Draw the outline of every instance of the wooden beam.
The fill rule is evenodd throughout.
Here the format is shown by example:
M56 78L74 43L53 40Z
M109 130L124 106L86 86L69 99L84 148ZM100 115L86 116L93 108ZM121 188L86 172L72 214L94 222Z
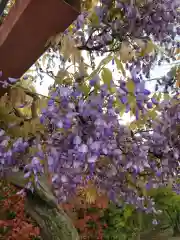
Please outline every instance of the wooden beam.
M0 27L0 69L3 73L3 79L7 79L9 77L19 78L28 70L39 57L43 54L46 49L45 45L48 39L52 36L60 32L64 32L67 27L76 19L79 13L79 0L75 0L72 6L68 4L62 0L17 0L15 5L12 8L10 12L3 23ZM2 96L1 92L0 96Z

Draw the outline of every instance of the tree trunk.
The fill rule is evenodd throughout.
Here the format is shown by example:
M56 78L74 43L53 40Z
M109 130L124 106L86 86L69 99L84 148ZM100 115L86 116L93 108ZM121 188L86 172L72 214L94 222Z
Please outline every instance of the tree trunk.
M57 203L55 198L47 182L45 177L40 177L40 186L35 188L33 192L28 191L27 194L25 204L25 210L30 217L37 223L40 228L42 240L79 240L79 236L73 224L67 215L63 210ZM26 184L26 180L21 172L12 173L5 177L9 182L17 187L23 188Z

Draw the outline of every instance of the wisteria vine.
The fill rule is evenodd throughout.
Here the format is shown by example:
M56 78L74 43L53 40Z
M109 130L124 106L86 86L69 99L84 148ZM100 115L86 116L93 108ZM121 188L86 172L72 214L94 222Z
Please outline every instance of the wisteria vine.
M13 142L6 134L4 130L0 130L0 165L2 172L14 165L19 166L24 158L28 158L29 162L25 167L25 178L29 179L28 189L32 187L32 180L38 185L38 176L44 173L46 163L52 176L53 185L57 198L61 201L65 201L76 191L77 187L81 186L90 180L98 191L105 194L112 200L120 204L124 202L135 206L147 212L155 212L153 200L148 197L147 191L152 188L157 188L176 180L179 175L180 145L180 113L179 94L174 95L171 99L158 102L145 87L141 72L148 73L152 62L157 56L145 56L133 60L127 64L132 76L134 87L133 92L129 92L125 80L111 81L110 86L101 83L99 76L95 76L88 84L89 93L85 94L82 89L81 83L75 83L68 87L61 85L51 92L47 107L42 112L40 119L41 123L45 125L46 131L45 139L35 138L31 140L20 138ZM95 26L88 26L88 40L81 29L84 19L84 15L80 16L75 24L77 28L74 36L79 45L78 49L92 51L114 51L113 44L118 48L123 41L132 43L134 38L143 39L146 43L150 38L170 50L169 44L176 45L175 37L180 34L179 27L180 14L178 8L178 2L174 0L164 0L158 1L154 0L138 1L135 5L134 1L103 1L95 9L99 23ZM120 122L118 102L125 106L125 112L133 112L137 120L144 116L152 109L157 107L158 115L155 119L148 118L149 127L142 131L136 132ZM133 108L128 102L128 97L131 93L137 106ZM175 184L174 189L178 190Z
M42 112L41 121L47 128L49 132L45 143L40 142L36 139L29 143L20 138L14 142L12 146L9 146L10 140L1 129L1 168L8 165L17 164L18 154L25 154L32 159L31 163L25 166L26 171L25 176L27 178L35 177L35 182L38 183L38 175L44 173L44 161L47 160L48 168L52 175L52 179L56 194L60 201L66 201L76 190L77 186L84 184L89 180L93 182L98 191L106 193L111 200L118 202L123 200L127 203L134 204L139 208L146 210L148 212L153 210L152 202L143 192L148 189L165 185L172 179L177 179L179 172L179 156L180 120L178 98L177 96L170 100L161 102L159 105L160 116L155 120L151 121L151 130L135 133L126 126L121 124L119 120L119 109L114 108L113 104L115 100L106 85L101 85L98 94L91 93L86 99L76 84L74 87L59 87L52 93L46 109ZM140 107L145 109L149 106L158 105L152 98L146 96L148 90L144 89L145 100ZM29 147L36 147L36 151L31 155L27 154L26 150ZM43 152L44 144L46 150Z

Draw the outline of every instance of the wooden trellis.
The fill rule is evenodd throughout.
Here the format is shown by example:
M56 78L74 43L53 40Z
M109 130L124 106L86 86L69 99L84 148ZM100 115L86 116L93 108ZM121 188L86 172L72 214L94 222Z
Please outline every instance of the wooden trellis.
M45 45L48 39L52 36L60 32L63 32L77 17L79 13L79 0L74 0L74 2L71 6L62 0L17 0L15 4L10 11L10 12L0 27L0 69L3 73L1 80L10 77L18 78L22 76L44 52L46 49ZM2 96L5 90L0 89L0 96Z

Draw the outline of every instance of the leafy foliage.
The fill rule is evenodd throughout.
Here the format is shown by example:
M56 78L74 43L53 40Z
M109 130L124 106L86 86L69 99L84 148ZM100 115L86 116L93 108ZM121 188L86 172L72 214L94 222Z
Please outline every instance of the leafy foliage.
M117 211L116 217L111 218L111 225L115 226L117 237L121 231L121 238L132 237L132 225L134 229L134 234L138 235L146 228L152 228L152 221L158 221L158 210L162 205L158 203L159 195L149 194L149 190L168 186L178 192L180 145L180 96L178 90L178 69L171 69L171 81L174 91L170 94L152 93L146 86L146 81L150 79L150 73L154 63L160 64L164 61L170 62L178 58L179 43L176 38L180 35L179 26L180 17L178 1L173 0L159 1L154 0L146 1L136 1L134 5L129 1L103 0L97 3L96 1L82 2L82 6L87 12L83 11L72 25L65 32L49 38L48 44L52 47L35 65L36 74L41 77L45 72L55 80L46 101L27 86L24 87L14 79L10 78L2 86L11 84L11 91L2 100L2 121L0 135L0 167L3 174L9 174L16 166L16 172L23 168L27 183L26 188L33 190L34 183L38 186L39 175L43 174L50 176L53 189L58 201L66 202L79 192L91 203L96 202L98 196L104 195L115 204L125 206ZM56 76L52 73L51 68L54 64L53 59L60 59L60 68ZM128 113L134 120L128 125L124 125L121 120ZM83 49L87 52L90 60L87 64L82 53ZM173 228L177 228L176 210L173 216ZM95 60L99 56L103 57L97 67ZM42 102L47 104L42 110L38 111ZM112 215L116 212L112 205ZM116 66L118 74L113 73ZM172 195L174 201L177 196ZM144 212L149 215L144 217ZM153 201L157 202L156 207Z
M129 11L133 12L132 21L145 14L145 8L150 15L157 6L155 1L151 1L151 9L149 3L137 3L136 9L127 3L119 5L115 2L108 2L104 2L99 7L95 7L95 14L100 14L105 11L102 16L98 15L101 20L94 24L91 13L86 17L85 13L81 14L73 25L62 36L61 40L62 44L61 49L64 62L71 61L73 65L78 65L79 80L73 76L69 84L62 82L59 86L56 81L55 88L51 92L47 107L42 112L39 122L45 126L45 134L34 136L32 141L27 140L30 132L34 135L38 132L27 126L33 126L33 110L30 124L24 123L27 135L21 135L24 139L20 138L11 143L9 138L2 132L2 167L6 166L6 160L9 165L19 164L19 159L22 154L31 162L26 165L26 177L31 181L38 183L38 174L51 172L53 185L57 196L61 201L66 199L75 192L77 187L91 179L93 185L98 193L107 192L108 196L116 202L125 201L147 211L155 211L152 201L146 193L147 185L151 187L157 187L167 183L172 178L172 173L178 174L179 147L178 143L179 135L179 95L175 94L172 99L168 98L159 103L155 96L151 97L151 92L145 87L145 83L140 72L144 73L145 66L141 64L145 61L146 55L155 57L156 47L152 40L141 42L143 30L149 38L152 33L154 41L161 41L162 35L165 39L169 37L172 43L175 32L178 36L178 28L174 31L169 31L165 28L158 34L151 24L151 32L147 27L147 22L143 22L143 29L136 24L138 35L132 30L129 37L135 40L140 47L140 54L133 58L124 60L122 56L130 46L125 33L129 31L131 20L129 16ZM84 48L76 46L76 33L88 26L92 31L93 25L102 23L106 29L107 25L106 20L110 21L110 27L114 30L114 21L123 26L125 39L121 43L120 61L116 55L115 61L112 53L103 60L87 79L81 71L83 63L80 51ZM167 1L158 4L158 8L163 9L161 20L161 25L167 27L179 20L178 5ZM120 80L114 79L113 73L105 66L112 59L123 73L123 63L128 61L127 69L130 73L131 77L122 76ZM27 92L17 85L11 89L10 99L13 105L24 103ZM125 112L135 116L137 121L133 127L123 126L119 121L119 114L123 116ZM169 7L174 19L163 10ZM95 45L99 44L93 34L91 38ZM124 13L124 19L122 24L118 22ZM107 42L103 41L103 48L107 46ZM115 18L118 9L120 15ZM150 59L148 58L146 65L150 64ZM158 18L153 15L153 21ZM139 137L135 131L139 130ZM163 44L167 47L166 40ZM34 100L31 106L35 106ZM39 121L37 113L35 117ZM103 32L101 37L105 37ZM145 133L143 128L147 129Z
M97 197L96 201L92 203L87 200L85 196L81 194L72 199L67 203L62 205L63 207L71 218L78 229L80 233L81 238L86 237L86 239L110 239L119 240L117 239L133 240L137 239L139 235L141 239L169 239L173 236L179 236L180 233L178 228L179 224L179 206L180 196L175 193L169 188L162 188L158 189L154 189L149 192L149 194L154 196L156 206L159 210L159 214L155 216L152 214L146 214L141 211L137 210L134 206L125 204L121 205L116 205L112 202L108 203L108 199L104 196Z

